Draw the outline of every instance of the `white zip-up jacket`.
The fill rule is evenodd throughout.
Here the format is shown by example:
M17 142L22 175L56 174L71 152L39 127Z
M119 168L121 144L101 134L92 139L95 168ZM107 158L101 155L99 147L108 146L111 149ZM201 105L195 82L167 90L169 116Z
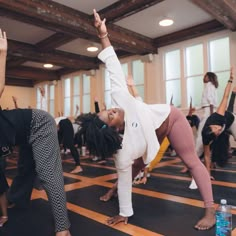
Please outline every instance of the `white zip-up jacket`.
M109 77L111 81L111 92L112 102L115 106L113 107L121 108L124 110L125 118L125 126L122 144L122 149L119 150L115 156L115 163L118 175L118 194L120 215L127 217L133 215L132 200L132 165L135 159L136 159L142 156L145 164L149 164L155 157L159 149L160 145L156 136L155 130L161 126L168 116L170 112L170 105L164 104L148 105L134 98L129 92L126 83L125 77L120 63L112 46L111 46L104 49L97 57L104 62L109 73Z

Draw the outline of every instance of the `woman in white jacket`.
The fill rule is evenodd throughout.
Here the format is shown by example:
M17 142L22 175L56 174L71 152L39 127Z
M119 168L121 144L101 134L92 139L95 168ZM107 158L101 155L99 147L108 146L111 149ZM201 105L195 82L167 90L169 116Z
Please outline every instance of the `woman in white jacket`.
M129 217L133 215L133 210L131 197L132 189L132 174L135 176L134 170L138 171L153 160L159 150L160 144L165 136L167 136L171 144L187 166L197 183L205 205L205 216L196 223L195 228L201 230L206 230L215 225L215 214L210 177L205 167L196 155L193 137L191 129L184 115L178 109L166 104L148 105L136 99L129 93L121 66L113 48L110 43L105 23L105 19L101 20L97 12L94 9L95 26L98 32L98 36L101 40L103 51L99 54L99 58L104 62L108 71L111 82L111 95L113 102L117 108L102 111L98 114L92 113L81 115L79 119L82 128L82 132L86 137L86 145L92 154L106 158L114 155L118 176L118 194L120 213L115 216L108 219L108 224L116 224L120 222L127 222ZM181 139L185 137L185 142ZM135 166L133 164L135 159Z

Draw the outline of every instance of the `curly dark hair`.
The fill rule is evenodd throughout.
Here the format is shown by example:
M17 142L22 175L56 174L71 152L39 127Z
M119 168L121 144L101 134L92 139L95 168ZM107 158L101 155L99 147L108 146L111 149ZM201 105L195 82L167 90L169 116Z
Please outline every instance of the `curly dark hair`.
M86 114L81 114L81 115L77 117L76 121L81 127L80 132L79 130L79 135L84 136L85 144L91 154L101 157L103 159L110 157L112 157L113 154L117 153L117 150L121 149L122 138L121 137L117 130L113 127L108 126L108 125L98 118L97 114L95 113L88 113Z
M229 137L230 137L229 133L225 131L220 134L219 136L215 136L215 134L214 134L209 126L203 128L202 133L203 142L205 145L209 145L210 144L212 162L216 162L220 167L224 167L227 163L229 156L229 150L230 146Z
M194 127L195 125L196 129L198 129L200 121L199 117L196 115L187 115L186 117L189 122L190 126L193 127Z
M215 141L216 137L216 136L212 130L210 126L204 126L201 133L202 133L202 140L204 145L208 145L213 141Z

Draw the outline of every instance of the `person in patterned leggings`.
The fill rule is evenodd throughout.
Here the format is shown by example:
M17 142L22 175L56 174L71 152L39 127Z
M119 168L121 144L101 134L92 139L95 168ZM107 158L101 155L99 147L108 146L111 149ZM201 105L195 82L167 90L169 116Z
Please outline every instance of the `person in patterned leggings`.
M45 111L33 109L15 109L11 110L0 110L0 146L28 145L32 151L32 156L25 156L25 158L34 158L36 173L41 181L50 202L55 222L55 228L56 236L70 236L69 230L70 224L67 213L66 202L66 198L64 188L64 184L60 152L57 135L57 130L55 121L53 117ZM5 72L7 52L7 40L6 33L0 29L0 96L1 98L5 85Z

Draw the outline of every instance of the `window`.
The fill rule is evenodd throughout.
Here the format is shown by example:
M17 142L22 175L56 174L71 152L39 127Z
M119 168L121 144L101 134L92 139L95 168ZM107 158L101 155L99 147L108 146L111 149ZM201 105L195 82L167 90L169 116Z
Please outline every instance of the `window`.
M144 101L144 64L140 61L142 60L136 60L132 62L132 70L133 80L134 78L136 88L140 96Z
M90 76L88 76L84 74L83 77L83 113L87 113L91 111L90 106Z
M49 88L49 113L53 116L55 116L54 99L55 99L55 87L54 85L50 85Z
M193 106L197 107L201 106L201 100L203 88L203 78L205 73L209 71L213 72L217 74L219 83L218 94L218 101L220 101L223 96L225 86L229 77L230 71L230 39L228 36L215 39L210 38L207 36L204 38L200 38L201 42L195 44L190 46L185 46L186 43L179 44L179 48L172 50L168 49L168 47L163 50L164 66L164 74L166 86L166 101L168 104L173 94L173 104L177 107L189 106L190 98L192 97ZM180 104L182 100L184 104Z
M64 116L69 117L71 112L71 96L70 98L71 94L71 80L72 79L68 78L64 80Z
M230 50L229 37L224 37L226 38L222 38L214 40L209 41L209 63L210 71L211 71L217 74L219 84L218 93L218 100L220 101L223 96L224 90L230 74Z
M45 85L40 86L37 88L36 97L36 107L37 109L41 109L47 111L48 111L48 87L45 83ZM42 95L40 91L42 88L44 95Z
M181 103L181 87L180 78L181 74L180 69L180 50L175 50L173 51L167 52L165 55L165 69L166 89L166 101L168 104L172 100L173 105L176 107L180 107Z
M77 104L80 108L80 76L75 76L73 79L73 113L74 115L76 110L76 106ZM78 115L80 114L75 114Z
M186 69L185 74L186 72L187 88L187 99L189 105L190 103L190 98L192 98L192 106L197 107L201 106L201 101L202 95L203 87L204 66L203 49L203 44L199 44L197 45L191 46L186 48L185 51L185 58L186 64L185 62Z

